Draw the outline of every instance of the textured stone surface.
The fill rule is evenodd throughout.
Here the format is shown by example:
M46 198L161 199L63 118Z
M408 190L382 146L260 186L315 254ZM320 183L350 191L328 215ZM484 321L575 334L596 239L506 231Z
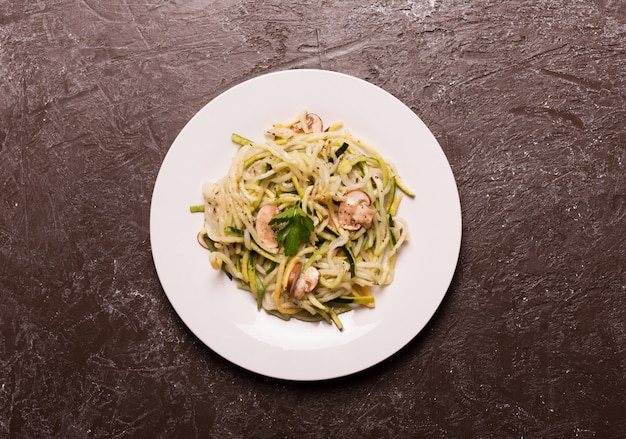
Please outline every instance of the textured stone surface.
M0 437L542 437L617 438L626 436L626 136L626 4L618 0L478 0L306 1L60 0L23 2L0 0L0 387ZM306 384L280 382L253 375L218 357L191 334L168 304L153 267L149 242L149 210L153 183L164 155L188 119L211 98L238 82L268 71L303 67L336 70L366 79L399 97L425 121L443 146L457 179L465 218L460 262L445 301L428 327L397 355L366 372L333 382Z

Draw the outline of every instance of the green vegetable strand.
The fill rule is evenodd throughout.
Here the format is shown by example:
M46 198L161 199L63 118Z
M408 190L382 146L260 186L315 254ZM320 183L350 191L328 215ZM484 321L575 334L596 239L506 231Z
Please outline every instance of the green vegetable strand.
M204 212L205 210L205 205L203 204L199 205L191 205L189 208L191 213L195 213Z

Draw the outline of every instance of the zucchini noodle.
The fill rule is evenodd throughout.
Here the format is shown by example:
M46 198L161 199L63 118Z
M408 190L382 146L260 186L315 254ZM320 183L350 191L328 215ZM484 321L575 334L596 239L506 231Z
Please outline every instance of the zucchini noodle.
M233 133L232 140L240 145L226 176L216 182L203 184L204 208L191 211L204 211L204 226L199 235L199 242L211 251L209 259L213 268L223 270L239 287L252 293L259 308L284 319L295 318L310 321L325 320L342 330L342 324L337 315L359 306L374 307L374 299L371 288L389 285L394 277L394 268L398 251L408 238L407 223L396 214L403 195L414 196L402 183L393 164L384 160L374 148L355 137L340 123L334 123L323 131L320 117L303 111L295 120L275 125L267 131L265 142L254 142Z

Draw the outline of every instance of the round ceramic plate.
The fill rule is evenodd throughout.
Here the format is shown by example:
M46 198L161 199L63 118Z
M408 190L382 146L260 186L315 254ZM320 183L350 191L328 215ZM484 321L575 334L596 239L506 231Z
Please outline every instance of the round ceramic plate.
M191 119L175 140L165 158L156 180L151 206L150 229L153 258L162 286L175 311L198 338L219 355L246 369L269 377L303 381L328 379L353 374L375 365L401 349L423 329L435 312L449 287L458 259L461 237L461 211L457 187L447 159L432 133L410 109L389 93L367 82L348 75L322 70L288 70L260 76L237 85L212 100ZM232 132L262 142L266 130L275 123L290 120L304 110L316 113L328 124L339 120L356 136L371 144L389 161L393 162L404 181L416 194L414 199L405 197L397 214L408 221L410 240L399 253L393 284L376 291L376 308L360 308L340 316L344 326L343 332L325 322L284 321L257 309L255 299L209 265L208 252L198 245L196 236L203 224L203 214L191 214L188 206L203 203L201 188L204 181L216 181L226 174L237 147L229 141Z

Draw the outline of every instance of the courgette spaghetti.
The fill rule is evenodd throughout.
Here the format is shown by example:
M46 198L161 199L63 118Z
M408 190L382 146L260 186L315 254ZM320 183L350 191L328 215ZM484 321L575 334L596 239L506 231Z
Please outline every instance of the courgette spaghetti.
M256 300L258 308L284 319L321 320L343 327L338 315L357 306L374 307L375 300L372 289L392 283L398 251L408 238L407 223L396 214L403 195L414 196L403 184L393 164L384 160L375 149L353 135L339 123L334 123L324 129L321 119L315 114L303 112L294 120L272 126L263 141L255 142L235 133L231 139L239 146L227 175L216 182L208 182L203 185L204 206L193 206L191 210L204 211L204 225L198 236L200 243L210 250L209 260L213 268L221 270L242 289L249 291Z

